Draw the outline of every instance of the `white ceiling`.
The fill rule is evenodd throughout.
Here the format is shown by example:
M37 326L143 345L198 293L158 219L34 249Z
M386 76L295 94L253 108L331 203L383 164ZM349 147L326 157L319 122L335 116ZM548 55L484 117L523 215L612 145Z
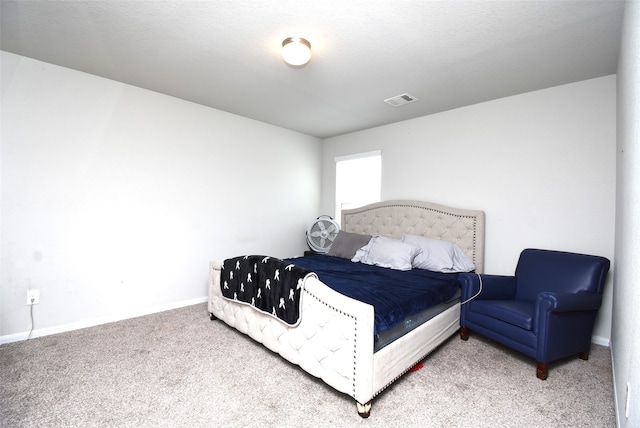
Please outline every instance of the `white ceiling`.
M1 50L109 78L322 138L343 134L516 94L616 73L624 2L612 0L601 1L557 0L550 1L300 0L121 1L111 0L61 1L26 0L15 1L1 0ZM290 36L306 37L312 44L312 62L298 69L286 65L279 55L282 40ZM415 96L419 101L394 108L382 100L405 93Z

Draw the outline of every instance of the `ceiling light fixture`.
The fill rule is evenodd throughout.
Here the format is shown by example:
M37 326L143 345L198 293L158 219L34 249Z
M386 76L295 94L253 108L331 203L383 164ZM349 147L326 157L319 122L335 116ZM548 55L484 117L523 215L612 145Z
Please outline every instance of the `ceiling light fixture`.
M301 66L306 64L311 59L311 45L306 39L298 37L287 37L282 43L282 56L285 62L293 66Z

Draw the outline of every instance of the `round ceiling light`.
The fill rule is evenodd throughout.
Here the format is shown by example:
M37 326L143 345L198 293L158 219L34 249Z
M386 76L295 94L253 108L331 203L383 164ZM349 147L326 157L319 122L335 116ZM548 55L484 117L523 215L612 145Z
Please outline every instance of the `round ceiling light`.
M282 55L285 62L293 66L301 66L307 63L311 57L311 45L306 39L297 37L289 37L282 42Z

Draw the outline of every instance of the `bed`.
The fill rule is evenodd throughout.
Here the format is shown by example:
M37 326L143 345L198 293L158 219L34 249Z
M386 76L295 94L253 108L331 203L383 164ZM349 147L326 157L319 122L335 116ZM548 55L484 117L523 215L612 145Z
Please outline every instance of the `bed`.
M458 299L446 309L382 347L374 347L374 309L372 305L351 298L334 290L313 275L308 276L301 291L300 320L295 326L286 324L245 304L222 297L221 278L222 261L211 261L210 267L208 309L212 320L219 319L316 377L335 389L352 397L356 402L358 413L363 417L369 417L372 399L379 394L447 339L459 330L460 303ZM342 230L356 234L366 234L400 239L404 233L454 242L474 264L476 273L482 273L484 260L484 211L459 209L422 201L394 200L343 211L341 224Z

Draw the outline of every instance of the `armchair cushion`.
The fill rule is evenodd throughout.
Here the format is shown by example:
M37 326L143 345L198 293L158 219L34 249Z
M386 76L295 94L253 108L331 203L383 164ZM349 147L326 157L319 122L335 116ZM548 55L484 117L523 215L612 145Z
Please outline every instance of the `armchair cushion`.
M516 326L526 330L532 330L535 309L535 305L529 302L512 300L479 300L471 303L469 310L484 315L491 317Z

